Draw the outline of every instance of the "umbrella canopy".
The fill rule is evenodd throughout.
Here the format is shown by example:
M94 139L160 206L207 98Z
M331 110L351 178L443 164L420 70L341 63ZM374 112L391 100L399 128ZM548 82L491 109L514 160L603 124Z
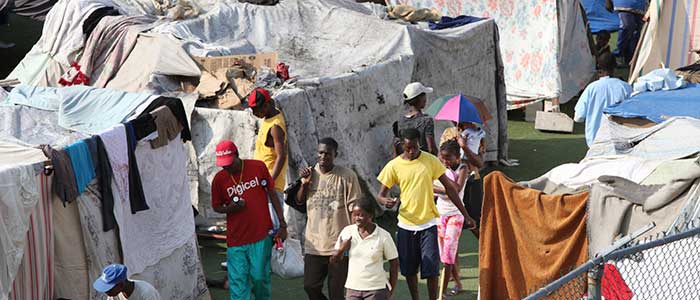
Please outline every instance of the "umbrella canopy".
M462 94L440 97L428 107L425 112L433 117L437 120L448 120L458 122L470 122L482 124L491 118L491 116L483 102L477 98L473 97L467 97Z

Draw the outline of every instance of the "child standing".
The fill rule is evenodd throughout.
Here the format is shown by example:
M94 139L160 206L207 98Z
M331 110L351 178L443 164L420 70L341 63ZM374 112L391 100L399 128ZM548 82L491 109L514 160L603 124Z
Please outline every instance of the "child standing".
M434 191L438 197L437 204L437 208L440 215L440 221L438 224L438 241L440 258L445 268L445 275L442 282L443 292L447 289L448 284L451 278L455 281L455 287L446 292L444 296L451 296L455 295L462 290L462 285L460 280L458 260L457 254L460 237L464 222L464 217L453 203L446 197L444 187L435 184ZM446 168L446 175L459 192L460 199L462 197L464 188L468 175L468 167L460 162L460 145L454 140L448 140L440 146L439 158Z
M330 258L331 264L339 261L345 252L349 250L348 276L345 286L347 300L384 300L393 299L394 288L397 282L399 265L397 249L389 233L375 224L373 220L375 209L374 204L363 198L354 204L352 214L353 225L346 226L339 235L336 252ZM385 259L390 262L390 273L388 282L383 266Z
M482 207L483 193L483 188L480 174L480 170L484 167L485 139L485 131L474 123L468 122L463 122L458 124L458 129L461 134L457 137L457 141L461 149L461 160L468 166L468 177L463 197L463 203L468 213L474 220L476 226L470 230L478 240L479 236L480 220Z

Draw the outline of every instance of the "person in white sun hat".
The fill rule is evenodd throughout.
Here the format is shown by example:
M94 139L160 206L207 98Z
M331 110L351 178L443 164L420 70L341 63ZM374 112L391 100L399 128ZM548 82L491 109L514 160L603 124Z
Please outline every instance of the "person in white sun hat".
M405 111L398 121L393 124L394 134L394 153L397 157L401 152L400 140L398 133L407 129L415 129L419 131L420 135L419 145L421 150L436 155L438 150L435 142L434 131L434 122L431 116L424 114L422 110L425 108L427 101L427 94L433 93L433 88L425 86L419 82L414 82L407 85L404 90L402 96L405 106Z

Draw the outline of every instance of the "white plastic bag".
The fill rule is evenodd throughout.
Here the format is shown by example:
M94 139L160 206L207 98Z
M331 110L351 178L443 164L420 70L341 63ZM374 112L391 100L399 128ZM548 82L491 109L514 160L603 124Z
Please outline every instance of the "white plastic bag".
M304 263L302 253L301 244L299 240L288 238L283 243L283 247L280 249L272 248L271 261L271 271L285 279L291 279L293 278L302 277L304 273Z

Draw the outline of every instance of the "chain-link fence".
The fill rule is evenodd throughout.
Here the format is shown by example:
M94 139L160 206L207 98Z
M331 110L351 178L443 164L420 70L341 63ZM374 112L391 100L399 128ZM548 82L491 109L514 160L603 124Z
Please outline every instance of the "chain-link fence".
M678 299L700 299L700 225L689 223L683 229L657 239L615 250L616 245L607 253L603 253L527 297L526 300L541 299L570 299L574 300L603 299L607 300ZM642 234L645 230L641 230L636 236L630 236L627 241L618 241L619 246L624 245L630 240Z

